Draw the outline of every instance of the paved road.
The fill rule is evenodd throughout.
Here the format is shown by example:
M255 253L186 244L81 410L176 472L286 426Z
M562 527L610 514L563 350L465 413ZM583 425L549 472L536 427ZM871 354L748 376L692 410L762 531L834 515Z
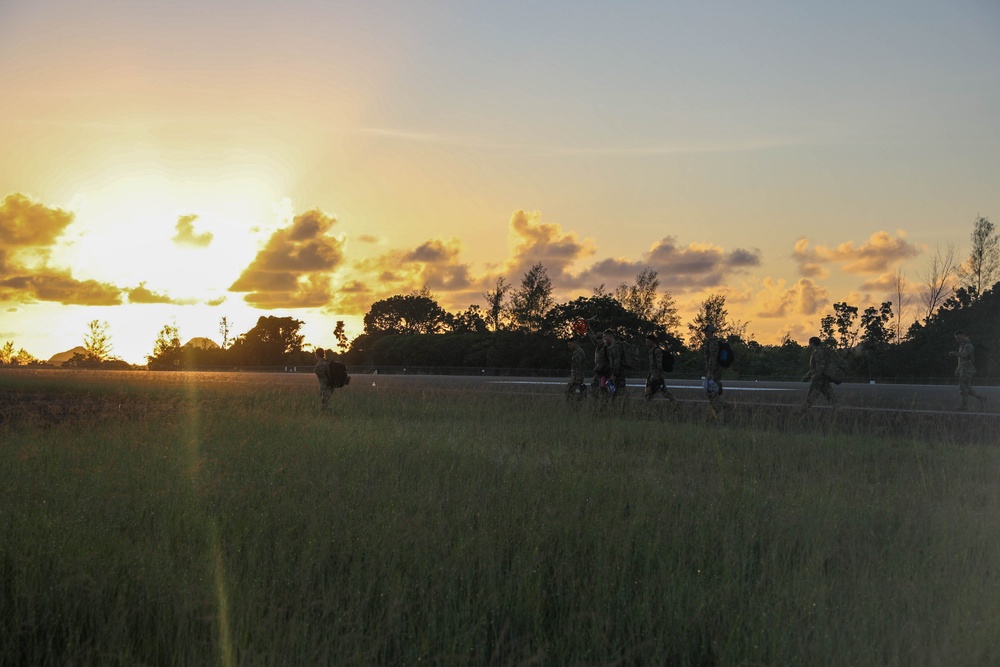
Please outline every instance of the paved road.
M430 391L511 394L561 395L566 385L566 378L525 378L481 376L379 375L353 375L351 389L385 391ZM848 410L922 412L951 412L959 403L958 386L934 385L852 384L834 387L843 408ZM800 406L805 396L808 383L731 381L724 383L724 395L734 405ZM678 399L685 402L705 402L705 396L698 380L669 380L667 386ZM974 398L970 403L970 412L1000 416L1000 387L976 388L988 398L983 410ZM628 384L629 395L640 398L644 381L633 379ZM822 396L816 406L825 406Z

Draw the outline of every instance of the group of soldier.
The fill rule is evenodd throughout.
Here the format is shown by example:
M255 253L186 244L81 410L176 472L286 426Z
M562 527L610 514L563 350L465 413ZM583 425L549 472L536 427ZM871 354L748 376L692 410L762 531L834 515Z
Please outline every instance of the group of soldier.
M593 374L591 389L593 395L613 399L624 393L626 385L625 353L622 345L611 328L597 335L585 326L587 334L595 346ZM840 406L832 385L842 380L842 366L835 350L817 337L811 337L809 341L810 356L808 373L801 379L810 383L801 411L808 412L818 397L823 396L835 410ZM723 366L720 360L720 343L717 328L709 323L703 329L704 339L702 347L705 360L704 387L709 404L709 416L716 417L730 406L723 396ZM970 398L976 398L982 409L987 399L972 388L973 377L976 373L974 346L963 330L955 333L958 350L949 353L958 359L955 375L959 378L960 405L955 409L967 411ZM643 395L648 402L657 394L662 394L673 409L679 404L666 385L664 377L664 351L654 333L645 337L648 362L648 371ZM585 384L586 354L578 338L568 342L571 352L571 376L566 388L568 397L583 398L588 392ZM317 361L315 372L319 381L321 409L328 413L334 385L330 361L326 359L324 350L320 347L316 352Z
M808 346L810 351L809 370L802 379L810 383L800 411L804 413L809 411L819 396L823 396L835 411L839 408L839 402L832 385L843 380L843 364L836 351L816 336L809 338ZM596 335L587 328L587 333L595 347L595 361L591 386L594 395L613 399L624 391L626 384L623 348L610 328ZM722 366L720 362L720 343L716 326L709 324L703 328L704 340L702 347L705 361L704 387L709 404L709 416L716 417L730 405L723 399ZM954 334L959 349L948 354L957 357L958 363L955 374L959 379L960 404L956 409L960 411L968 410L969 398L976 398L982 409L987 399L972 388L972 380L976 372L974 361L974 346L964 331L959 330ZM648 358L648 372L643 396L650 401L658 393L662 393L673 409L677 406L677 400L665 385L663 358L664 352L655 334L649 334L645 339ZM567 385L567 396L582 398L588 392L584 383L586 356L578 338L568 341L572 352L570 381Z

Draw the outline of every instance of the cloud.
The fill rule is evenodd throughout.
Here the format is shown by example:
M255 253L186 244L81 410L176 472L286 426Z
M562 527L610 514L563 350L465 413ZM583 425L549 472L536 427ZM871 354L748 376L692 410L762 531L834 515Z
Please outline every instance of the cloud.
M875 277L865 281L861 284L860 289L876 292L886 293L895 291L896 287L896 276L895 272L886 272Z
M49 207L20 193L8 194L0 205L0 300L25 302L44 301L78 305L116 305L121 303L121 289L113 285L93 280L77 280L67 269L49 266L50 250L73 220L73 214L58 208Z
M540 261L545 267L548 275L553 281L568 275L569 267L579 260L594 255L594 242L588 239L581 241L576 234L564 232L559 224L540 222L540 212L528 212L519 209L513 213L509 223L509 234L514 240L513 254L506 264L505 270L508 275L518 277Z
M457 292L469 289L473 284L469 264L460 261L461 243L457 238L446 241L431 239L410 250L395 250L374 258L362 260L356 263L355 268L365 273L378 276L378 282L395 294L417 290L426 287L434 291Z
M154 292L145 287L145 282L141 282L137 287L125 290L127 293L129 303L138 304L189 304L194 302L176 300L166 295Z
M337 219L313 209L295 217L289 226L276 230L251 263L230 287L230 291L247 293L244 300L251 305L264 309L317 307L327 305L332 299L330 275L342 263L344 241L328 234Z
M358 241L365 243L372 244L376 244L380 242L379 238L373 235L369 234L362 234L356 237Z
M606 259L598 262L576 277L576 286L616 285L630 281L644 269L650 268L656 271L662 288L671 291L698 290L723 286L729 276L760 265L760 251L738 248L728 252L713 244L692 242L686 246L679 246L674 236L668 236L657 242L636 261L621 259Z
M93 280L76 280L68 272L48 269L43 273L7 276L0 278L0 301L44 301L55 302L67 305L118 305L122 303L120 288Z
M39 203L20 193L13 193L8 195L0 206L0 248L6 249L32 247L44 247L51 246L73 220L73 214L58 208L52 208Z
M220 296L220 297L206 301L206 305L213 306L218 306L223 304L227 300L227 296Z
M799 274L808 277L825 277L830 273L825 266L833 264L840 265L842 271L855 274L874 274L888 271L890 267L904 260L919 255L922 250L904 239L905 232L898 230L896 238L884 231L879 231L872 234L867 242L857 246L851 240L834 247L829 247L820 245L810 248L808 239L800 238L795 243L792 256L799 264Z
M344 293L363 294L367 294L371 292L371 290L367 285L360 281L356 280L352 280L338 289L338 291Z
M813 316L829 303L828 292L826 288L818 285L809 278L802 278L790 287L786 287L786 281L782 279L776 281L771 278L765 278L761 289L754 296L754 312L757 317L766 318L783 318L795 316Z
M213 239L213 235L210 231L199 234L195 234L193 222L199 217L195 214L179 216L176 226L177 233L172 239L176 244L181 245L197 247L207 247Z

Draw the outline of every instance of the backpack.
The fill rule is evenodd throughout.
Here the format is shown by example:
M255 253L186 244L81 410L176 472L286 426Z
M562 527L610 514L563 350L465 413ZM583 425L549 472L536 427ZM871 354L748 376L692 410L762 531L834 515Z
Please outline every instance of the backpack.
M674 365L674 355L668 350L663 349L662 352L662 370L665 372L672 372Z
M350 383L350 377L347 373L347 369L345 365L338 361L330 361L330 386L337 388L344 387Z
M846 379L847 373L847 362L845 358L835 352L831 351L834 363L832 365L828 364L825 374L830 381L834 384L839 385Z
M635 369L640 367L640 355L637 347L636 346L624 341L619 341L622 351L622 358L623 366L628 369Z
M728 367L732 365L735 357L734 352L728 341L719 341L718 362L721 367Z
M984 375L987 373L987 369L989 362L989 348L979 342L974 345L974 364L979 375Z

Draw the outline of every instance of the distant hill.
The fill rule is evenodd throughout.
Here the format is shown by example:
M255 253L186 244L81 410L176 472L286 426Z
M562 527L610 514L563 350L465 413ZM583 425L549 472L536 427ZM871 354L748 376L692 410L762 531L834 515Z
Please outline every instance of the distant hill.
M183 347L193 349L211 350L212 349L220 349L220 347L217 343L210 339L205 337L195 337L186 342Z
M54 354L50 357L47 363L51 364L54 366L61 366L68 361L73 358L73 355L78 354L87 354L87 349L81 345L78 345L71 350L68 350Z

